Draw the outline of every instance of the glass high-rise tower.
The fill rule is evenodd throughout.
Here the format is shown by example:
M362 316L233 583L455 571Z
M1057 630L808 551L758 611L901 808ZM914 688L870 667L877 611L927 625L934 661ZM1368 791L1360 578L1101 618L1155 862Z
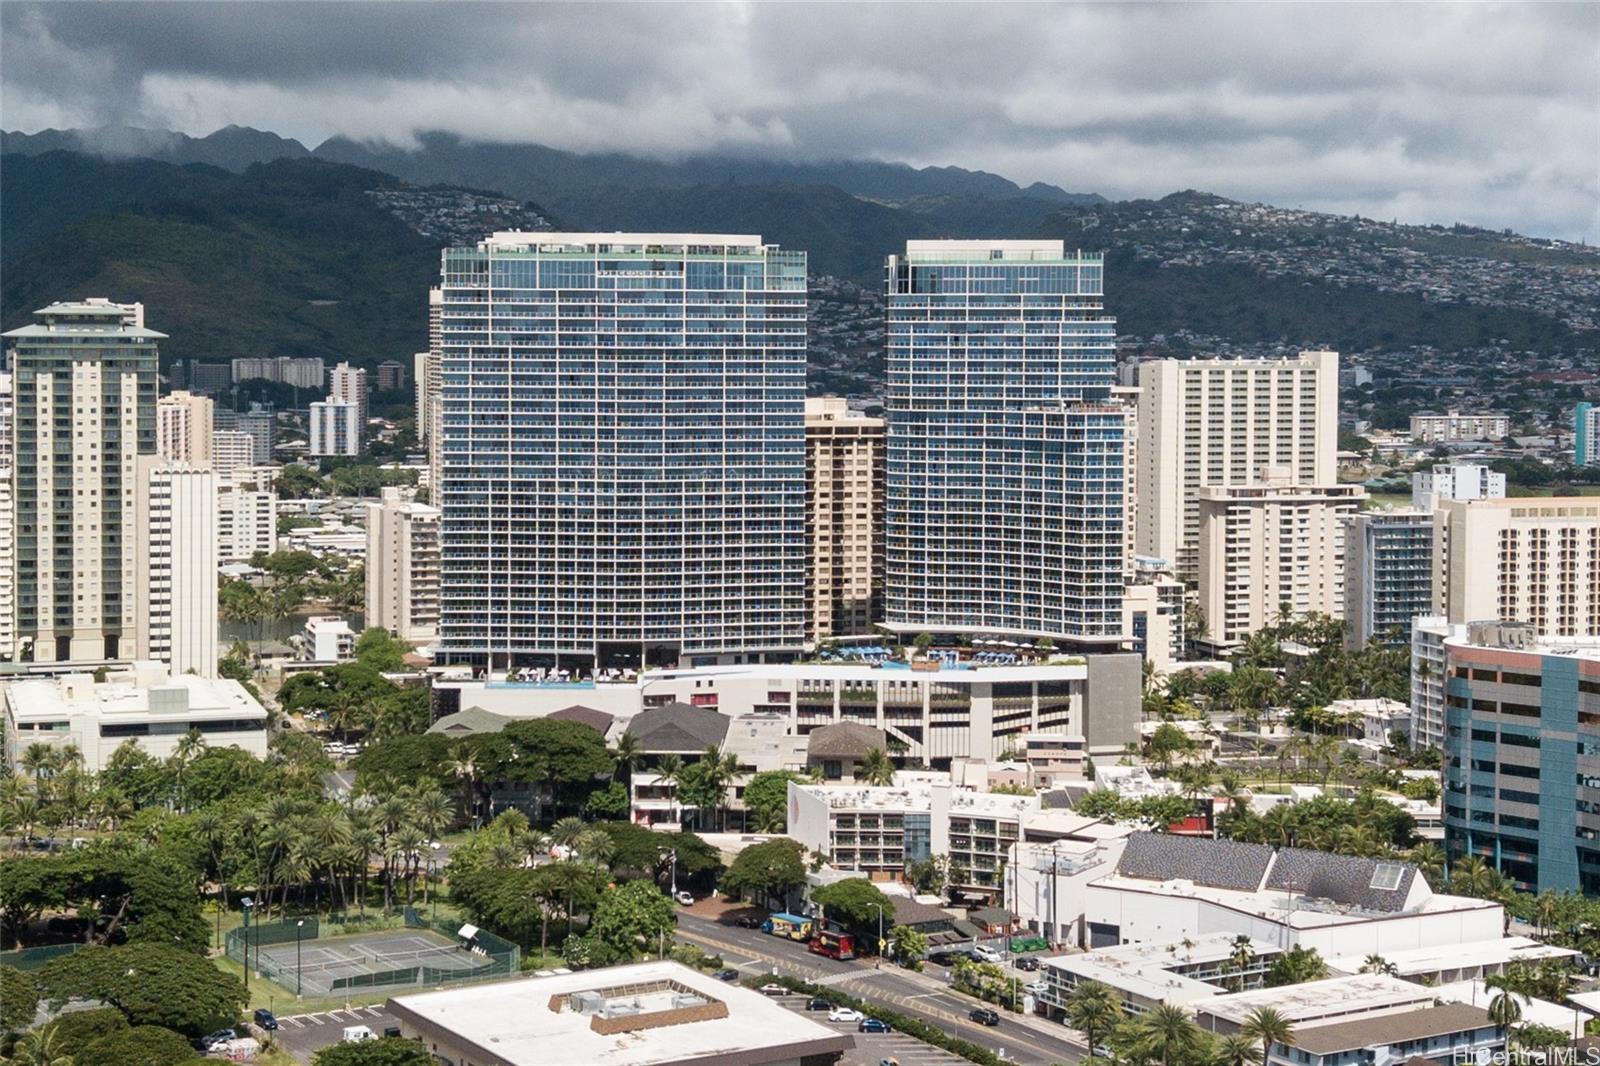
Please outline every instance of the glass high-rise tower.
M1067 254L1058 240L909 241L905 255L887 259L889 439L886 502L886 625L901 633L954 632L1043 637L1091 645L1115 645L1120 637L1125 563L1125 410L1112 401L1115 320L1103 312L1103 266L1099 255Z
M790 657L802 648L805 616L805 255L766 245L754 235L508 232L442 254L440 480L435 501L442 507L440 643L448 660L500 667L661 662L709 663Z

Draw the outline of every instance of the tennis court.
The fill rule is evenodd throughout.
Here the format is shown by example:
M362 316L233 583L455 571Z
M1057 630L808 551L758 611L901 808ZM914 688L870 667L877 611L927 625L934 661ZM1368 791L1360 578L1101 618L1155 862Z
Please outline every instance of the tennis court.
M327 995L349 989L444 983L493 973L497 961L470 940L455 940L427 929L408 930L315 940L279 942L250 947L254 969L289 989L302 988L307 995Z

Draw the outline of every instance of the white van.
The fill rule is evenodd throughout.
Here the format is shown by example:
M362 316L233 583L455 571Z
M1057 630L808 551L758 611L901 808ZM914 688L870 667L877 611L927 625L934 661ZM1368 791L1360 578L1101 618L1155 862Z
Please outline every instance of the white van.
M360 1042L376 1040L376 1035L370 1027L363 1025L345 1027L343 1031L343 1042Z

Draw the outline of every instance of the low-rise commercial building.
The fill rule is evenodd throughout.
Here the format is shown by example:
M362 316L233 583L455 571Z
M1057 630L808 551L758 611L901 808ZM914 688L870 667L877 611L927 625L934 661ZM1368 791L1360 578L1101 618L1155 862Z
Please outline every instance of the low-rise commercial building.
M1481 464L1471 463L1438 464L1429 470L1412 473L1412 508L1431 512L1442 502L1456 500L1496 499L1506 497L1506 475Z
M1434 893L1414 865L1287 848L1166 834L1133 834L1113 873L1086 886L1085 923L1090 947L1174 939L1218 932L1242 935L1287 947L1298 945L1317 949L1322 955L1377 954L1502 937L1504 911L1498 903Z
M355 635L347 621L337 616L314 616L307 619L302 634L304 660L320 663L333 663L350 659L354 656Z
M197 731L212 746L234 746L263 758L267 753L267 712L237 681L171 673L165 663L138 661L125 670L113 670L102 683L89 674L71 674L12 682L4 690L6 764L14 770L23 751L36 742L59 748L73 744L82 754L86 771L100 773L117 747L130 740L157 759L167 758L191 730Z
M1045 959L1040 967L1046 990L1038 997L1054 1017L1064 1012L1068 995L1080 984L1096 981L1117 991L1125 1010L1138 1015L1161 1003L1192 1008L1228 992L1262 988L1269 965L1283 950L1277 945L1243 936L1214 934L1171 942L1134 944Z
M957 759L995 760L1034 733L1064 733L1085 738L1088 754L1119 754L1139 737L1141 670L1139 656L1124 653L1032 666L910 668L897 665L753 664L658 670L597 680L440 680L435 687L435 718L472 705L515 717L537 717L577 701L626 719L649 707L675 702L715 708L728 715L759 714L784 716L790 732L802 737L825 725L848 721L882 730L899 755L943 769Z
M573 973L515 980L391 998L386 1006L407 1038L417 1039L437 1062L476 1066L543 1066L552 1062L597 1066L826 1066L854 1047L854 1038L787 1009L753 990L720 981L675 962L648 962Z
M1440 1065L1488 1060L1506 1050L1506 1031L1492 1022L1484 1008L1456 1003L1435 1004L1435 991L1383 975L1364 974L1240 992L1204 1000L1195 1007L1201 1028L1223 1035L1239 1033L1256 1009L1273 1009L1288 1022L1293 1035L1287 1044L1273 1043L1264 1066L1399 1066L1419 1059Z
M1470 623L1465 636L1445 641L1446 726L1444 743L1445 849L1452 862L1471 854L1482 858L1524 891L1600 891L1600 636L1541 642L1532 626L1513 623Z

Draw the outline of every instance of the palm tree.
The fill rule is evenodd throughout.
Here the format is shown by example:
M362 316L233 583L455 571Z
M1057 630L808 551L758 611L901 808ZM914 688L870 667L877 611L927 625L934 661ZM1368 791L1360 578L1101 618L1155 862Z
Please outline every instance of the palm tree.
M1168 1066L1174 1057L1180 1056L1193 1047L1199 1038L1199 1029L1188 1012L1176 1004L1158 1003L1137 1019L1135 1023L1144 1042L1160 1053L1162 1066Z
M673 754L666 754L659 758L655 767L657 782L660 786L671 788L673 821L681 823L681 818L677 810L677 787L681 780L684 766L680 757Z
M179 808L183 810L187 810L187 800L183 785L184 769L206 750L207 744L202 734L196 729L190 729L177 743L169 759L169 763L173 769Z
M20 758L18 764L23 771L32 774L36 792L41 790L44 776L55 768L57 761L56 749L48 743L35 741L27 746Z
M714 813L718 815L718 824L725 823L726 790L737 778L739 768L737 756L730 752L724 752L718 744L707 745L701 759L701 771L706 785L716 797Z
M1485 979L1485 986L1497 991L1488 1004L1488 1013L1491 1020L1497 1026L1508 1029L1522 1021L1523 1009L1516 992L1512 988L1505 974L1491 976Z
M406 905L408 909L413 905L415 879L421 863L423 849L427 844L427 840L420 828L412 823L401 828L395 838L395 845L404 861L404 874L406 882Z
M1435 843L1424 841L1413 848L1407 856L1408 860L1416 865L1419 871L1432 888L1438 889L1443 887L1443 876L1445 865L1445 856L1443 850Z
M354 887L360 917L364 920L365 914L365 897L372 855L382 847L382 838L375 828L367 821L363 820L359 822L352 820L351 853L356 881Z
M550 835L551 840L554 844L568 849L569 856L581 836L585 833L588 828L581 818L574 816L568 816L557 820L551 828Z
M51 1024L27 1034L19 1040L7 1062L21 1066L72 1066L73 1060L56 1025Z
M1110 986L1094 981L1087 981L1075 986L1066 996L1066 1017L1072 1027L1084 1033L1092 1057L1101 1037L1110 1032L1123 1017L1122 1004L1116 993Z
M351 843L353 834L350 822L341 812L315 814L307 823L307 836L313 847L313 853L321 861L317 864L325 869L330 880L334 882L341 904L341 910L347 910L347 900L342 879L337 871L345 850Z
M1234 1033L1222 1037L1218 1044L1215 1062L1217 1066L1258 1066L1261 1062L1261 1051L1255 1045L1251 1038L1245 1036L1241 1033Z
M626 731L619 737L611 753L619 776L624 780L631 780L632 772L641 762L644 756L642 744L637 736L630 731Z
M604 868L614 853L615 847L612 837L603 830L587 829L575 839L573 847L575 856L581 861L587 862L598 867Z
M463 796L463 807L477 825L478 809L476 793L479 768L475 757L470 746L463 741L452 750L450 759L446 764L446 768L456 779L462 788Z
M1248 935L1239 934L1231 941L1229 961L1237 972L1237 991L1243 991L1245 984L1245 973L1258 959L1253 947L1253 942Z
M551 838L548 834L534 830L529 830L520 837L520 845L529 866L535 865L540 856L548 856L551 844Z
M413 806L417 825L431 838L435 838L451 823L453 811L452 805L448 797L438 789L430 787L416 796Z
M1398 967L1379 954L1373 953L1366 956L1362 966L1360 972L1393 976L1398 975Z
M858 769L858 776L869 785L886 786L893 783L894 767L892 761L883 749L874 747L866 753Z
M1294 1037L1294 1031L1290 1022L1276 1009L1269 1007L1257 1007L1249 1013L1239 1031L1240 1035L1248 1039L1260 1042L1261 1049L1260 1058L1263 1063L1270 1061L1270 1051L1273 1044L1290 1044Z

